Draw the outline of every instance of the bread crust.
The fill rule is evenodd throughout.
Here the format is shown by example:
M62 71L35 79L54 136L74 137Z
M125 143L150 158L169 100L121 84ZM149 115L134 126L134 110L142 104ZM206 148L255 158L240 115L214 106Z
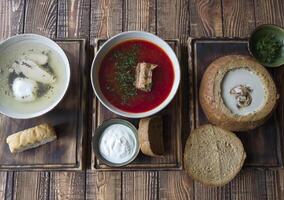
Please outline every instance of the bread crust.
M11 152L14 153L20 152L24 151L28 149L34 148L38 146L54 140L57 138L56 134L52 126L48 124L40 124L40 125L21 131L13 134L7 137L6 141L9 146Z
M263 124L271 115L271 114L276 107L279 96L277 93L276 87L272 78L267 70L263 66L258 63L252 58L248 56L236 55L230 55L228 56L220 57L211 63L206 70L203 76L200 87L199 94L199 98L201 106L205 114L210 122L214 124L232 131L244 131L253 129ZM263 83L266 88L266 92L267 100L262 108L262 109L250 114L242 116L238 115L234 115L225 105L222 98L221 93L221 84L224 77L227 72L234 69L238 69L241 68L247 68L247 69L255 72L261 79Z
M186 142L184 154L184 164L185 170L188 174L190 176L194 179L205 185L210 186L221 186L225 185L231 181L240 171L243 165L246 158L246 154L242 143L235 134L231 132L221 128L214 126L210 124L205 124L196 129L191 132ZM208 180L205 180L198 176L198 174L195 174L192 169L195 167L190 162L189 160L190 156L193 156L191 150L192 146L195 145L200 145L198 144L194 144L192 140L195 135L198 134L199 130L210 129L212 128L218 129L222 129L226 134L234 137L234 141L235 145L242 149L241 154L241 158L239 161L238 165L235 166L234 170L231 174L231 175L226 177L220 182L214 182L214 183ZM198 158L200 158L200 155L198 155ZM208 149L209 151L213 149Z
M151 141L149 127L150 127L150 123L153 123L153 120L158 120L161 124L162 122L162 118L159 116L155 116L153 117L145 118L140 120L139 125L138 133L140 148L143 153L144 154L150 156L156 157L159 156L164 156L161 154L157 154L157 153L153 151L153 145L156 145L152 143L155 141ZM161 138L160 137L160 141L157 142L161 142L162 149L159 150L162 152L164 152L163 142L163 138ZM161 131L162 133L162 130L158 130ZM160 136L162 137L162 135Z

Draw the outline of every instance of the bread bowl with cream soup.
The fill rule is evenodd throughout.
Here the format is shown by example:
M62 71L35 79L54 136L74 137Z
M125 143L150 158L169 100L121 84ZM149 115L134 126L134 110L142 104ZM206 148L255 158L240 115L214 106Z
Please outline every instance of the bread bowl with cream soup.
M276 106L279 96L277 92L275 84L270 74L263 66L256 62L254 58L241 55L228 55L217 59L210 64L206 70L201 81L199 93L199 100L205 114L210 122L214 124L232 131L244 131L253 129L263 124L271 115Z

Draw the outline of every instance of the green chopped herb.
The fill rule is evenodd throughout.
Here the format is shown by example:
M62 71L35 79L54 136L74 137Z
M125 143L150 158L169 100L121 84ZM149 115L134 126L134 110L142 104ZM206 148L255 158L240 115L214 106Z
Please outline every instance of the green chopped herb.
M118 91L121 97L122 102L125 104L129 101L130 98L136 95L137 95L137 91L133 83L134 83L135 79L135 68L138 62L138 47L139 46L135 45L134 46L125 52L122 52L118 51L114 52L113 57L115 60L115 80L117 84L118 88Z
M271 63L275 61L275 60L279 55L281 51L282 45L283 47L282 41L279 41L274 34L268 34L266 35L258 41L257 40L256 47L257 53L260 60L266 63Z

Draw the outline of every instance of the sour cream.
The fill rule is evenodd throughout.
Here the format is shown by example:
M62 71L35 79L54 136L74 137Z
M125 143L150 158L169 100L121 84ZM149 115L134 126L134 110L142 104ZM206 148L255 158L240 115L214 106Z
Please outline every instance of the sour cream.
M132 130L128 127L124 125L120 124L115 124L106 128L102 134L99 143L99 149L101 156L105 158L108 161L113 163L117 163L117 164L126 162L130 160L134 155L138 144L137 144L135 136Z
M38 86L36 82L30 79L26 78L19 78L19 77L15 79L12 86L13 94L16 100L20 102L30 102L35 100L36 98L36 93L38 89Z

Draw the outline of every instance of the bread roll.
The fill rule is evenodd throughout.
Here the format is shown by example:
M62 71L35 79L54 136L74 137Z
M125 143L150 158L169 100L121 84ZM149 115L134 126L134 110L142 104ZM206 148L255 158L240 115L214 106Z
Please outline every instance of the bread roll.
M21 131L13 134L7 137L6 141L9 146L11 152L14 153L20 152L24 151L28 149L34 148L41 145L52 141L56 139L57 137L55 132L52 126L48 124L42 124L32 128Z

